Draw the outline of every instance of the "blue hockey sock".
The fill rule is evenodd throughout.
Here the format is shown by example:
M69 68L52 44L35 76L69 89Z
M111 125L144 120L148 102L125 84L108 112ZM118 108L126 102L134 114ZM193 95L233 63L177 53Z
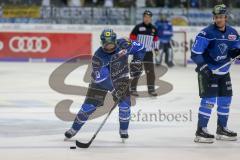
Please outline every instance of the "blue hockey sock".
M81 128L85 123L88 119L91 114L96 110L96 106L95 106L91 104L83 104L82 107L78 113L76 117L72 126L72 127L75 131L79 131Z
M218 109L217 107L218 121L218 125L220 125L222 127L226 127L227 125L227 123L229 115L229 109L230 111L229 106L230 106L232 97L218 97L217 101Z
M207 127L207 125L211 115L212 109L213 108L215 103L216 103L216 98L202 98L201 103L199 108L198 119L198 127L202 128L203 127Z
M121 131L125 131L129 129L128 128L131 114L130 116L130 105L131 107L130 97L127 97L127 98L120 102L119 105L119 115L120 129Z

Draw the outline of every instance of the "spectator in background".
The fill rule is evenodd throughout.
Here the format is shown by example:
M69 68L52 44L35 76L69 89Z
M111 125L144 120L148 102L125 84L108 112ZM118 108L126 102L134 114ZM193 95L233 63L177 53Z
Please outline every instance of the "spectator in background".
M92 0L93 5L97 5L98 1L99 0Z
M117 0L119 1L115 2L115 6L129 8L135 6L136 6L136 0ZM145 7L145 2L144 5Z
M155 0L146 0L146 6L149 7L156 7L156 5Z
M42 6L50 6L50 0L42 0Z
M113 0L105 0L104 3L104 7L109 7L110 8L114 6Z
M21 0L12 0L12 3L15 4L21 4ZM11 2L11 1L10 0L10 2Z
M136 0L136 6L139 7L146 7L146 0Z
M193 8L199 8L199 0L190 0L190 6Z
M181 2L180 6L183 8L188 8L188 0L180 0L180 4Z
M234 6L238 8L240 8L240 1L236 1Z
M79 7L84 6L85 0L68 0L68 5L70 6Z

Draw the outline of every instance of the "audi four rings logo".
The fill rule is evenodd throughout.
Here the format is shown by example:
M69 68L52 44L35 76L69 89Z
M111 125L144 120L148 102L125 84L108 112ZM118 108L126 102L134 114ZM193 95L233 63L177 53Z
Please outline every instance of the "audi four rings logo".
M14 52L39 52L43 53L47 52L50 48L51 47L51 43L49 39L45 37L14 37L10 39L9 45L10 49Z

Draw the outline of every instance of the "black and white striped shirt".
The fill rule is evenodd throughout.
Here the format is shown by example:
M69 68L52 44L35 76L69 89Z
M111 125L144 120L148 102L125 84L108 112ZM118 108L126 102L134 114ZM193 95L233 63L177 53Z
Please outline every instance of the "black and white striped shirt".
M159 42L157 34L157 29L152 24L146 25L143 23L139 23L141 24L136 25L132 31L130 35L130 39L135 40L143 44L146 49L147 52L149 52L153 50L154 49L158 49L159 45Z

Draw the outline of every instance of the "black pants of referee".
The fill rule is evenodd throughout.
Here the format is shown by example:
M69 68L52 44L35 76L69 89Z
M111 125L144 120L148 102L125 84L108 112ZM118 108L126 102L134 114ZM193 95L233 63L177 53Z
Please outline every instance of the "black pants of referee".
M153 59L153 53L151 50L150 52L146 52L145 56L143 60L145 73L147 78L147 83L149 93L150 92L155 91L155 75ZM134 78L131 83L131 91L136 91L137 89L137 87L138 81L140 77L136 78Z

